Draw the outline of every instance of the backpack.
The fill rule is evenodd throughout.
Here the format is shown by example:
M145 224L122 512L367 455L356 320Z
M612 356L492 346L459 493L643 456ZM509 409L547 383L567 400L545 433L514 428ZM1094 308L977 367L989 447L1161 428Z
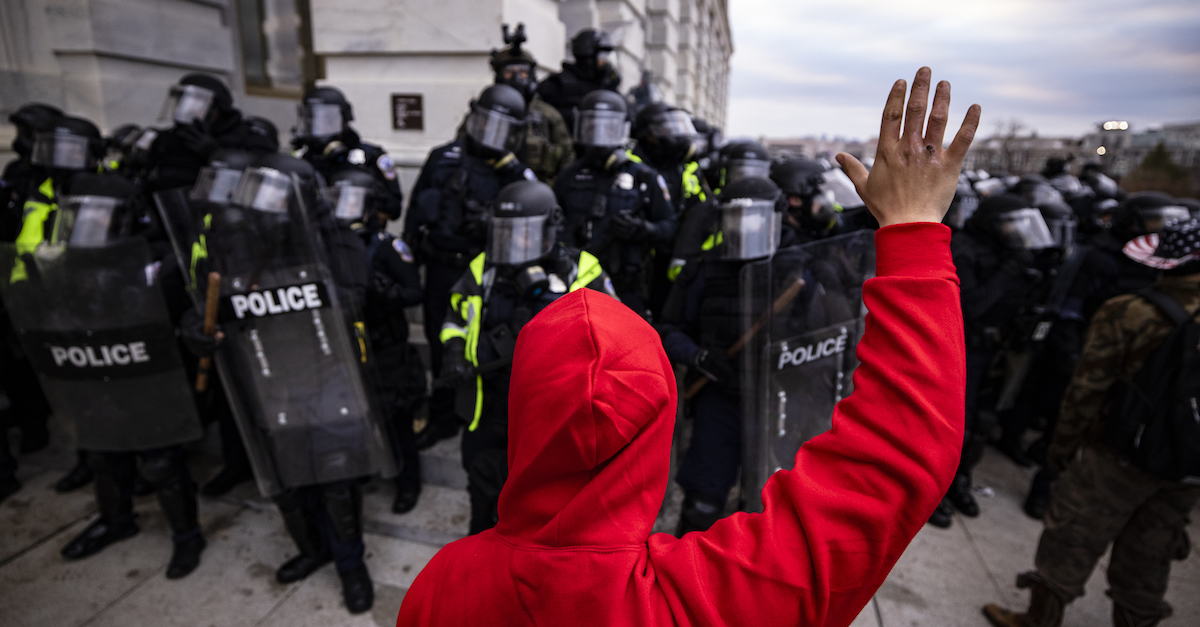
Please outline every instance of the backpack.
M1173 322L1174 327L1161 346L1154 351L1131 382L1119 384L1114 390L1106 432L1110 444L1140 467L1161 478L1172 481L1200 484L1200 336L1200 323L1196 319L1197 312L1188 313L1177 301L1160 291L1150 288L1136 293L1154 304Z

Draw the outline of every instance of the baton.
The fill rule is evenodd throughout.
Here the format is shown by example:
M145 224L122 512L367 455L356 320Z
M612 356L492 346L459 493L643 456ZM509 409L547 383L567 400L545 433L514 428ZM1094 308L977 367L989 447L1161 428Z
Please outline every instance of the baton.
M726 358L731 358L738 354L757 334L773 316L778 314L793 300L797 297L805 285L805 281L798 276L793 283L776 299L771 309L763 313L750 329L745 332L725 352ZM712 379L703 376L689 386L685 393L685 399L691 399L705 387Z
M221 275L215 271L209 273L205 305L205 311L203 329L205 335L212 337L216 331L216 321L219 303ZM211 367L212 359L210 355L199 359L195 388L196 392L202 393L206 391L208 383L208 375Z

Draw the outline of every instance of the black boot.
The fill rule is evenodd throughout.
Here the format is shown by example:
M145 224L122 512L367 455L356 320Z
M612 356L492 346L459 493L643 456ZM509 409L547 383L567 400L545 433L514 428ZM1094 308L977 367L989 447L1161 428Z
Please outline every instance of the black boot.
M72 469L55 484L55 491L59 493L66 493L77 489L86 485L93 480L94 476L93 472L86 460L86 453L83 451L77 451L77 463Z
M249 470L244 470L232 469L226 466L214 477L202 487L201 493L207 496L219 496L227 493L239 484L254 478Z
M416 445L419 450L424 450L430 448L442 440L454 437L458 434L459 430L458 424L452 419L435 420L431 418L425 428L420 433L416 434Z
M411 477L401 475L395 480L396 492L392 506L393 513L402 514L409 512L414 509L418 501L421 490L421 486L419 475L415 480Z
M179 481L160 487L157 492L159 503L176 538L184 538L174 542L174 551L166 573L167 579L179 579L189 574L200 564L200 556L206 545L199 528L195 485L188 476L181 476Z
M928 520L928 524L932 525L939 528L949 528L952 524L953 508L947 499L943 498Z
M974 497L971 493L971 475L959 474L954 479L946 497L955 508L964 515L968 517L977 517L980 512L978 505Z
M723 517L724 503L704 496L690 494L685 496L681 510L676 536L681 537L685 534L692 531L705 531Z
M1024 511L1030 517L1039 520L1043 519L1048 509L1051 498L1051 487L1052 483L1046 471L1041 469L1034 477L1031 483L1030 491L1024 504Z
M206 541L202 535L197 534L185 540L174 542L173 553L166 572L166 579L178 579L186 576L196 569L200 562L201 555L206 546Z
M332 555L322 538L314 515L303 506L303 495L293 490L275 498L286 527L301 554L289 560L279 567L276 573L276 580L283 585L301 580L332 560Z
M128 538L138 533L140 529L132 520L131 503L125 503L129 496L124 494L118 481L112 474L102 473L96 477L95 486L96 501L100 511L100 518L92 523L61 550L62 557L70 560L81 559L99 552L112 543Z
M345 573L338 573L342 583L343 598L348 611L352 614L359 614L370 610L373 605L374 597L373 585L368 571L364 564L361 568Z

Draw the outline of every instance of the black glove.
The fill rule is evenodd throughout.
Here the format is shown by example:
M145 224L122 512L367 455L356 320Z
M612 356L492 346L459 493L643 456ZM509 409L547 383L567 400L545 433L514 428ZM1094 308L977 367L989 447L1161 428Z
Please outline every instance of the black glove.
M495 169L498 175L503 179L512 178L522 176L522 172L526 166L519 161L514 155L513 157L506 160L502 158L498 160Z
M650 232L650 226L646 221L627 212L620 212L613 216L612 220L613 232L618 238L626 240L647 239Z
M465 355L466 346L465 341L460 338L454 338L444 344L443 349L442 367L439 378L447 381L448 387L456 387L471 380L472 374L472 368Z
M200 122L196 121L189 125L178 125L174 131L184 147L189 151L199 156L206 161L220 148L219 143L210 135Z
M220 346L221 342L217 337L205 335L203 331L203 315L193 307L189 307L185 311L180 321L180 327L181 337L188 350L198 357L210 357Z
M372 291L382 300L387 303L393 303L402 299L402 287L390 277L383 273L377 271L373 273L372 282Z
M735 376L735 373L732 366L722 353L705 348L701 348L693 357L691 366L707 378L718 383L732 383Z

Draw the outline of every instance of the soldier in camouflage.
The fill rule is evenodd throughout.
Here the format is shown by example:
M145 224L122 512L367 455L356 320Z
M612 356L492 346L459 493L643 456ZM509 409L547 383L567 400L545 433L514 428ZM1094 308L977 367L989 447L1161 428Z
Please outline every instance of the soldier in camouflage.
M1047 457L1047 469L1058 476L1035 559L1036 571L1018 576L1017 587L1031 588L1031 603L1026 613L1014 613L990 603L983 612L992 624L1001 627L1056 627L1062 624L1064 605L1084 594L1084 584L1111 542L1112 552L1107 574L1113 606L1113 623L1118 627L1152 627L1171 614L1171 608L1164 600L1172 560L1183 560L1191 547L1185 531L1189 513L1200 501L1200 486L1162 479L1135 465L1105 442L1105 422L1114 385L1132 380L1174 327L1155 305L1135 293L1112 298L1099 308L1090 326L1084 351L1063 400L1059 421ZM1164 245L1172 238L1190 240L1190 248L1169 261L1183 262L1166 271L1156 286L1194 315L1200 308L1200 246L1196 246L1200 220L1168 225L1162 234Z

